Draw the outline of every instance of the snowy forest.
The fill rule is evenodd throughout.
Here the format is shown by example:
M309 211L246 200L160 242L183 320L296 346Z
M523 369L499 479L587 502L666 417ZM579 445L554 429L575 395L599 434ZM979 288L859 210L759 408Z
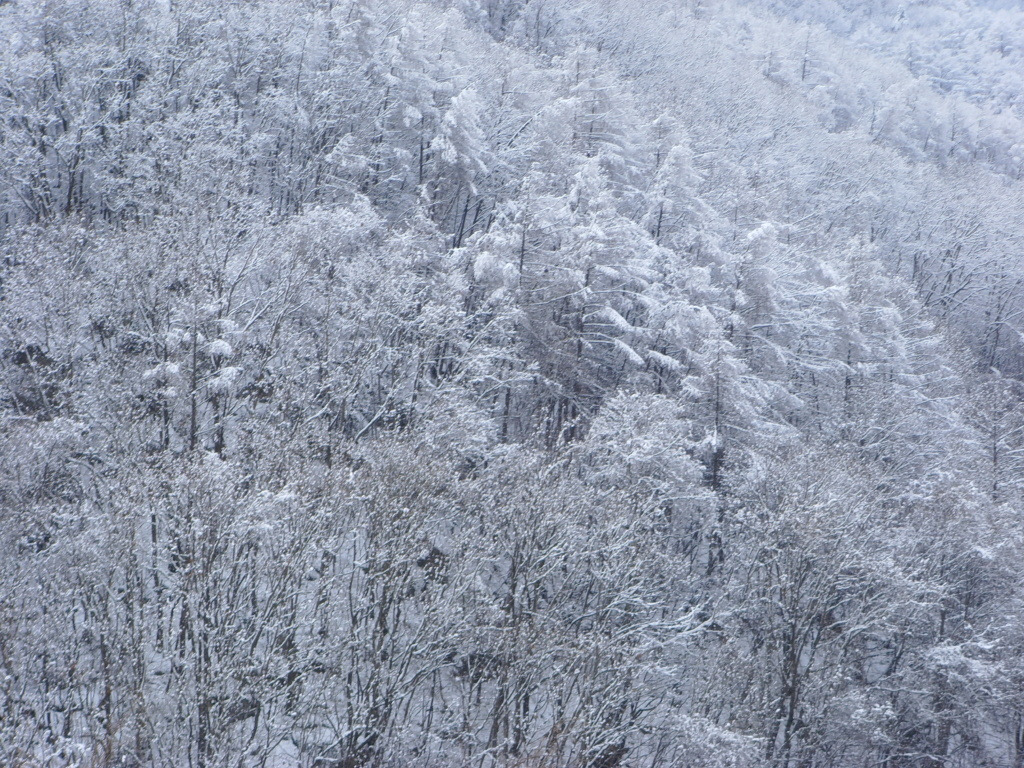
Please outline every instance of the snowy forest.
M1023 768L1024 754L1024 8L1016 0L0 0L0 767L32 768Z

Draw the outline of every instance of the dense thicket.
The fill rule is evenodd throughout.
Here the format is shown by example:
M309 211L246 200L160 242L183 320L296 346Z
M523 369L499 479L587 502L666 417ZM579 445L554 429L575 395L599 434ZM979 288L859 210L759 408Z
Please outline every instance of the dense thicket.
M1024 589L1019 512L1024 495L1024 238L1024 14L1005 3L706 2L607 0L60 0L11 0L0 4L0 758L2 766L631 767L921 768L1024 765Z

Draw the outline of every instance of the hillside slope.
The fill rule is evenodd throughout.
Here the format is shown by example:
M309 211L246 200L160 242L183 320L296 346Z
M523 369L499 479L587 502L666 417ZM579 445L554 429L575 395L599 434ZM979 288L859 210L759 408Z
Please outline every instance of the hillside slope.
M196 0L0 2L0 160L0 764L60 766L649 766L1005 766L1024 762L1024 589L1019 512L1024 496L1024 214L1023 13L1011 4L570 0L253 0L218 4Z

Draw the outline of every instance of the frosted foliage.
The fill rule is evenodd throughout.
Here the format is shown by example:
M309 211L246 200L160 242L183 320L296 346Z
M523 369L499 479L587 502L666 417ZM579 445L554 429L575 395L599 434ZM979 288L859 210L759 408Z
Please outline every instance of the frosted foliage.
M1020 768L1024 765L1024 232L1024 9L1010 0L354 0L207 2L200 0L0 1L0 766L115 768Z

